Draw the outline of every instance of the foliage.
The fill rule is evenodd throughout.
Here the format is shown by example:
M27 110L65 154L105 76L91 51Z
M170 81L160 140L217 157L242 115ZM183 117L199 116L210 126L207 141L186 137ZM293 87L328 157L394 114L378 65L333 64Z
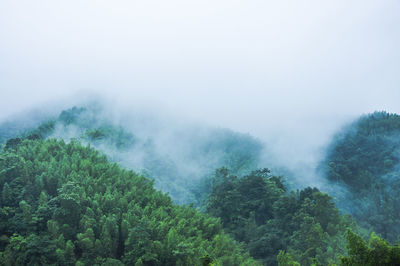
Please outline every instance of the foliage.
M198 265L207 260L209 265L257 265L240 246L223 232L220 222L216 219L200 213L191 207L179 206L173 204L169 196L154 189L152 181L133 172L124 170L114 163L110 163L106 158L90 147L83 147L76 140L67 144L63 141L34 139L22 139L4 149L0 154L0 236L1 260L6 265L172 265Z
M229 173L228 169L222 168L217 170L213 180L212 190L207 203L207 212L215 217L219 217L225 230L237 240L245 243L251 255L266 265L277 264L276 257L281 250L286 250L288 255L281 253L280 258L281 263L293 259L304 265L310 265L317 262L325 264L337 262L336 255L345 253L345 232L347 227L357 228L348 216L341 216L335 207L331 197L315 188L307 188L303 190L294 192L287 192L282 177L272 176L268 169L257 170L240 178Z
M331 182L344 185L351 192L348 201L352 206L348 208L361 225L368 228L372 227L378 234L391 241L395 241L400 232L400 115L377 112L370 115L362 117L351 125L338 135L331 145L326 158L321 167L326 173L328 178Z
M294 261L290 254L288 253L283 252L285 251L280 251L277 257L278 263L279 266L300 266L300 264L298 262Z
M391 245L386 241L373 233L372 232L368 245L361 237L350 230L348 230L346 236L348 243L347 247L348 249L348 255L340 258L341 262L341 265L349 266L352 265L356 266L395 265L400 265L400 246L397 244Z
M188 128L184 130L167 128L160 124L149 131L142 122L129 130L104 117L104 110L99 104L82 108L73 108L62 112L57 118L43 122L35 129L30 124L28 132L10 124L0 125L0 143L4 143L0 156L0 260L6 265L255 265L259 263L271 265L327 265L340 263L344 265L397 265L399 247L373 234L368 245L358 234L362 231L349 216L340 215L331 197L315 188L289 191L283 177L273 176L268 169L252 170L258 167L262 146L259 141L250 136L223 129ZM393 243L400 233L400 137L400 117L382 112L362 117L335 138L320 169L325 171L330 181L349 189L353 213L361 225L372 228ZM179 203L190 203L217 219L200 213L191 207L173 205L172 200ZM141 169L142 174L155 180L122 169L110 160L132 169ZM172 198L154 189L154 185L170 193ZM106 158L91 146L106 154ZM209 173L218 168L214 175ZM346 237L349 244L346 251Z
M57 138L68 142L74 139L83 143L88 144L107 155L108 159L130 169L134 169L149 178L154 180L157 188L169 193L174 202L187 204L192 203L197 207L203 202L210 188L206 177L211 175L215 169L224 165L237 174L248 173L258 165L262 147L260 142L248 135L237 133L227 129L218 129L189 126L185 129L175 128L164 121L152 120L148 118L144 119L139 114L120 123L109 114L109 110L100 104L95 102L83 107L75 107L62 111L58 117L43 122L36 128L24 131L11 130L9 126L3 130L0 125L0 142L3 134L17 141L23 138L38 139ZM9 142L8 147L19 144Z

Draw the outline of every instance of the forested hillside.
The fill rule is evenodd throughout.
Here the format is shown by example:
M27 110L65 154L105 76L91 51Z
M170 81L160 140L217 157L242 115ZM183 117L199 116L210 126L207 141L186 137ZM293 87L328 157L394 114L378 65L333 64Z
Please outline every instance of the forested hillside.
M51 112L40 111L36 110L31 110L27 113L24 113L10 117L5 120L0 122L0 145L5 143L9 139L25 134L30 131L35 129L42 123L51 119L52 115Z
M70 144L52 139L44 141L34 135L24 139L10 139L0 155L0 189L1 193L0 224L0 260L6 265L177 265L207 265L211 263L215 265L258 265L243 250L239 245L224 233L218 220L202 214L190 207L174 205L169 196L153 189L153 182L131 171L123 170L114 163L108 162L106 158L90 147L84 147L74 140Z
M265 1L197 0L108 1L0 0L0 266L253 266L400 266L400 0Z
M4 265L270 265L400 265L400 247L395 243L400 233L400 137L400 116L381 112L364 116L337 135L329 147L326 157L319 166L321 177L326 175L331 185L341 191L330 191L336 198L311 187L295 190L288 185L294 181L273 174L267 169L260 169L263 145L251 136L224 129L166 124L159 120L140 117L131 118L123 123L114 121L101 104L93 104L85 107L66 110L50 119L38 119L29 123L5 123L0 126L0 204L0 258ZM350 212L356 219L342 213ZM337 209L336 201L343 210Z
M341 185L350 192L346 194L347 208L362 226L372 229L385 238L393 242L400 236L400 116L383 112L377 112L362 117L339 133L330 146L326 158L321 166L331 183Z
M149 178L154 179L156 188L169 193L175 203L186 204L193 203L198 207L204 199L203 190L208 188L204 181L205 177L211 176L215 169L224 166L229 168L233 173L240 174L248 173L258 167L263 146L260 142L249 135L237 133L227 129L212 128L188 124L183 127L179 124L164 121L160 119L138 115L126 118L123 122L117 122L111 111L96 101L81 108L76 107L63 111L57 116L37 125L35 129L23 131L9 130L8 123L0 127L0 131L8 138L3 138L3 144L6 139L34 135L41 138L53 138L62 139L68 142L72 139L88 144L106 154L108 159L130 169L134 169Z
M322 193L315 188L309 188L299 191L287 191L283 178L271 175L268 169L257 170L248 175L241 177L230 174L226 167L217 170L213 180L212 190L207 203L207 212L216 217L220 217L224 229L239 241L245 243L252 256L267 265L276 265L279 251L284 250L302 265L310 265L317 262L326 265L330 263L338 263L339 255L345 254L346 248L345 232L347 228L360 231L350 217L340 215L338 209L334 205L332 198L327 193Z

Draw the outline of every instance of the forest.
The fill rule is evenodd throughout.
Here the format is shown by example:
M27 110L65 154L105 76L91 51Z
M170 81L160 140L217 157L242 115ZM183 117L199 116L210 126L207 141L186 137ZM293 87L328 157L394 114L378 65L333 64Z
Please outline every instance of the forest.
M350 191L344 200L350 202L352 214L359 224L365 228L371 229L386 239L392 242L396 241L400 235L400 116L396 114L390 114L383 112L376 112L369 115L364 116L352 124L343 132L337 135L335 140L329 148L327 155L319 167L326 172L326 176L329 181L340 185Z
M0 261L6 265L400 265L400 116L379 111L365 116L342 128L331 141L325 155L318 167L318 173L327 183L343 190L325 192L316 187L293 187L289 176L276 175L272 170L273 166L263 165L262 155L264 144L251 136L226 129L193 126L183 129L179 126L166 129L156 122L149 126L140 119L129 125L116 123L105 115L103 107L99 104L63 110L60 114L26 126L20 121L10 122L0 125Z

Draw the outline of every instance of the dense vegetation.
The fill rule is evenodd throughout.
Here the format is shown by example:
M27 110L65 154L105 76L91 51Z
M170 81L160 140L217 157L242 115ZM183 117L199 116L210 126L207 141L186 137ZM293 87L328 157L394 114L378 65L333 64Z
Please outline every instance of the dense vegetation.
M370 115L364 116L346 128L336 138L331 145L326 158L321 167L326 173L329 180L336 184L342 185L349 190L346 200L349 204L348 208L360 224L365 227L370 227L385 239L395 241L400 234L400 115L377 112Z
M41 264L58 265L300 265L399 265L400 250L398 244L390 245L384 238L394 243L400 233L400 116L380 112L362 117L337 135L328 150L327 156L320 166L332 184L341 190L331 192L344 210L350 210L364 230L356 224L349 215L341 215L330 195L310 187L291 192L287 184L292 181L271 174L268 169L255 170L259 165L263 145L253 137L224 129L215 129L193 126L185 128L141 117L129 120L131 124L114 122L101 105L96 104L81 108L72 108L51 119L37 119L33 122L3 123L0 128L0 172L0 264L11 265ZM367 244L368 230L375 230L379 236L372 233ZM123 170L119 165L138 172ZM169 195L156 190L153 185L165 192Z
M348 255L340 257L341 265L348 266L358 266L393 265L400 265L400 246L397 244L391 245L386 241L373 233L371 235L370 239L368 244L360 236L348 229L346 237L348 241Z
M310 265L317 262L325 265L337 262L338 254L344 254L346 249L345 233L348 226L358 230L356 226L349 217L340 215L338 209L334 207L331 197L315 188L309 188L299 191L288 193L281 177L272 176L268 169L254 171L248 175L240 177L230 174L225 167L217 170L213 180L213 187L208 201L207 212L216 217L220 218L224 229L240 242L244 242L253 257L268 265L273 265L277 263L276 257L281 249L290 253L291 257L303 265Z
M257 265L241 248L238 244L223 233L219 221L202 214L190 207L174 205L169 196L155 190L151 181L130 171L123 170L90 147L84 147L74 141L68 144L63 141L34 139L13 139L8 141L0 156L0 189L1 193L0 224L0 260L6 265L123 265L198 265L204 262L225 265Z
M238 175L247 173L258 166L262 146L260 142L248 135L237 133L227 129L208 128L191 125L185 128L152 118L139 116L127 118L124 123L116 123L103 106L97 103L81 108L74 107L68 110L62 111L58 117L43 122L34 129L23 132L14 130L8 131L9 127L7 123L0 127L0 133L4 133L8 138L34 136L42 138L53 138L62 139L68 142L72 139L88 144L107 155L108 159L130 169L134 169L143 175L155 180L155 187L169 193L174 202L184 204L194 203L198 207L205 198L204 189L204 178L211 175L216 168L225 166Z
M400 265L400 247L398 244L392 245L372 232L368 243L361 237L348 228L346 233L347 245L347 255L343 256L339 256L339 265L344 266L389 266ZM278 262L280 266L300 266L300 263L294 260L290 254L283 251L280 251L278 255ZM321 264L315 263L312 265L319 265Z

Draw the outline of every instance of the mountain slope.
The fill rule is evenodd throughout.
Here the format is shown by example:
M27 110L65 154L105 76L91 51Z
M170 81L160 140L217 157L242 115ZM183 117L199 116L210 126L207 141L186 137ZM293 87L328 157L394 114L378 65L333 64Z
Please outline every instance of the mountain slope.
M345 236L346 228L350 227L359 232L359 230L350 217L341 215L328 194L319 192L317 188L309 188L299 191L287 191L283 178L271 175L268 169L257 170L247 175L240 177L230 174L226 167L217 170L213 180L212 190L207 202L207 212L215 217L219 217L225 230L232 235L235 239L244 243L252 256L267 265L276 265L278 252L285 249L292 257L303 265L312 265L317 262L326 265L339 262L337 257L344 254L346 245Z
M377 112L363 117L346 128L337 136L330 146L327 156L320 167L326 174L329 181L343 186L349 190L348 197L348 208L362 226L370 227L385 238L394 241L400 234L400 115Z
M240 174L247 173L258 166L261 157L262 143L248 135L237 133L227 129L211 128L188 123L182 124L173 120L165 120L143 114L128 115L123 119L114 114L100 103L92 103L80 108L76 107L62 111L59 115L36 126L36 129L14 135L4 130L8 137L27 136L33 137L62 139L68 142L73 139L92 146L107 155L110 160L118 163L126 168L133 169L150 178L155 180L155 186L163 191L168 192L176 203L185 204L193 203L198 207L203 197L198 196L203 192L198 190L203 184L204 178L212 175L214 169L225 166L235 173Z
M0 189L1 193L0 224L0 256L5 265L45 264L50 265L155 265L197 265L207 262L224 265L254 265L258 264L245 254L239 245L223 233L219 221L202 214L190 207L174 205L169 197L153 188L153 182L130 171L123 170L114 163L108 162L106 158L90 147L84 147L74 140L69 143L52 139L44 141L40 139L18 139L8 142L7 146L0 154Z

